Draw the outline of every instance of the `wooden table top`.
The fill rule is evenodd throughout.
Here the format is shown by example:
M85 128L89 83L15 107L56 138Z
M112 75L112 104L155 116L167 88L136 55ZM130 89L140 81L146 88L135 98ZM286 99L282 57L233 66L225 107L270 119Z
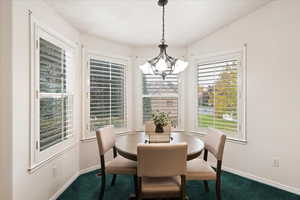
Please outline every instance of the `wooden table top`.
M147 135L143 132L133 132L125 135L118 136L116 139L116 148L119 154L124 157L128 159L136 161L137 159L137 145L140 143L145 143L145 141L149 139L149 136ZM180 133L172 132L171 135L172 139L169 143L179 143L186 142L188 146L188 151L187 160L191 160L199 156L204 148L204 142L198 138L187 133Z

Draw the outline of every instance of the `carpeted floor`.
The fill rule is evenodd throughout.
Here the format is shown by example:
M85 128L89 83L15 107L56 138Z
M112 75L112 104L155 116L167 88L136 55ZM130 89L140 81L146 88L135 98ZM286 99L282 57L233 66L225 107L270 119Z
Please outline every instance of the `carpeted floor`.
M300 196L290 193L247 179L241 177L227 172L223 172L222 177L222 200L300 200ZM97 198L100 186L100 178L95 175L98 171L94 171L80 176L57 200L97 200ZM126 200L133 191L133 179L129 176L117 176L116 186L110 187L111 176L108 176L107 181L107 188L105 192L104 200ZM187 193L190 200L215 200L214 182L209 182L210 192L206 193L202 182L198 181L189 181L187 184Z

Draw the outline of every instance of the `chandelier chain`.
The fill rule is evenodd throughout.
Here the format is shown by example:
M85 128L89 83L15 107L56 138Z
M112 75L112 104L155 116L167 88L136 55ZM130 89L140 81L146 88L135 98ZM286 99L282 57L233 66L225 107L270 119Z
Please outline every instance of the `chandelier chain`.
M162 43L165 43L165 5L163 5L162 8Z
M140 68L143 72L144 74L148 74L161 75L163 80L165 80L166 76L170 74L177 74L183 71L184 71L188 64L187 62L182 61L175 57L170 56L168 55L166 50L168 46L165 42L165 6L168 2L168 0L158 0L158 5L162 7L162 33L161 44L158 45L160 51L159 55L152 59L147 61L145 64L140 66Z

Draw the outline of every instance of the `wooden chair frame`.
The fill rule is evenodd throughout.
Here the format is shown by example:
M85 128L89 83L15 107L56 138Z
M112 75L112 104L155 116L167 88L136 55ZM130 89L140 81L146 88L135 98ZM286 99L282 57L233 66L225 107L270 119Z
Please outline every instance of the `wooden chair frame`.
M101 173L98 174L98 176L101 176L101 185L99 197L99 200L103 200L105 190L106 186L106 172L105 159L104 155L101 155L100 157ZM111 182L111 186L115 185L116 180L117 176L117 174L113 174L113 177ZM116 158L117 156L117 150L115 146L113 146L113 157ZM134 178L135 191L137 191L137 185L136 187L137 178L136 178L137 176L132 177Z
M222 160L217 160L217 166L215 170L216 172L216 184L215 188L216 190L216 194L217 200L221 200L221 172L222 164ZM208 151L206 148L204 151L204 156L203 160L207 162L208 156ZM207 180L204 180L205 191L208 192L209 192L209 189Z

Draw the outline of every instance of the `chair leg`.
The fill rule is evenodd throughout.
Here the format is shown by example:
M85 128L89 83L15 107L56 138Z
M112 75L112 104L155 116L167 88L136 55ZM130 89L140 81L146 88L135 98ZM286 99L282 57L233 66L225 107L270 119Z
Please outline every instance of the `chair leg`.
M101 187L99 196L99 200L103 200L104 193L106 184L106 176L104 172L101 177Z
M204 183L205 191L205 192L209 192L209 188L208 183L205 179L203 182Z
M181 176L181 198L180 199L182 200L186 200L186 176L182 175Z
M139 178L136 174L135 178L136 180L136 187L137 185L136 190L136 199L138 200L142 200L143 198L142 199L141 188L142 180L140 176Z
M137 184L138 180L137 175L135 175L133 176L134 184L135 194L137 198L138 192L138 182Z
M216 196L217 200L221 200L221 182L219 178L216 182Z
M111 181L111 186L114 186L116 181L117 175L115 174L113 174L112 183Z

